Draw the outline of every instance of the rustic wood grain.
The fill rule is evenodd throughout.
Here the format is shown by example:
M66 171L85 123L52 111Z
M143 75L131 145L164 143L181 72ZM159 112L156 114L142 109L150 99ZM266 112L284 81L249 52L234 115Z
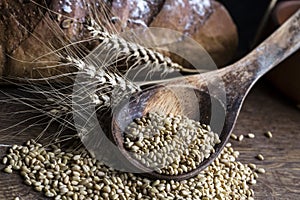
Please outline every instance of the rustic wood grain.
M248 97L239 117L234 131L237 135L252 132L256 134L255 139L246 138L241 142L233 142L233 146L241 152L240 160L245 163L252 162L266 169L266 174L259 176L257 185L254 188L256 199L264 199L268 200L279 199L299 199L300 191L300 118L300 110L298 109L285 99L281 99L275 91L270 91L272 88L256 88ZM265 158L264 162L253 158L259 153L263 154ZM273 134L273 138L269 139L263 135L269 129Z
M233 147L241 153L239 160L245 163L254 163L266 169L266 174L260 175L257 184L253 187L255 194L255 199L261 200L286 199L297 199L300 194L300 147L299 143L300 139L300 110L274 92L271 87L265 86L265 82L260 82L258 87L253 90L247 98L239 117L235 128L234 133L238 135L243 134L245 135L250 132L254 133L256 137L253 139L246 138L240 142L231 140ZM0 168L0 200L5 199L10 200L17 196L24 200L39 199L47 199L40 194L36 192L28 186L24 185L19 175L15 172L11 175L5 173L1 170L5 167L1 163ZM1 159L7 150L6 146L14 143L21 144L28 139L36 137L43 129L43 127L32 127L23 133L19 135L13 133L27 126L26 124L12 130L0 132L0 157ZM22 116L12 115L11 113L22 108L22 106L9 106L4 103L0 103L0 130L17 123L21 120ZM264 154L265 161L260 161L254 158L259 153ZM263 134L269 130L273 132L273 138L269 139ZM6 92L11 92L13 89L6 89ZM0 94L0 100L4 95Z

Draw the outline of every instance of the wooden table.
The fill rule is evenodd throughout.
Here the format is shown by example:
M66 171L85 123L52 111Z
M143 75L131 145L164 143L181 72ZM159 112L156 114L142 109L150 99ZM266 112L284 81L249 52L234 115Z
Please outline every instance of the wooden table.
M251 132L255 134L255 139L246 138L240 142L231 140L234 148L240 151L240 161L244 163L254 163L266 169L266 174L260 175L257 183L253 188L255 192L255 199L269 200L278 199L290 199L292 200L299 199L300 193L300 109L298 109L289 102L274 92L271 92L272 88L267 86L264 82L260 82L252 91L247 98L236 125L234 132L237 135ZM14 199L17 195L23 199L46 199L29 187L23 184L19 175L15 173L10 175L0 171L0 200L9 199ZM21 144L30 138L34 137L41 132L42 127L32 127L23 133L17 136L13 136L12 132L21 130L25 125L21 126L12 130L5 130L0 132L0 157L2 157L7 149L5 145L9 145L14 143ZM19 122L18 115L13 116L10 112L17 109L15 106L8 106L4 102L0 106L0 130ZM263 135L268 130L272 131L273 135L273 139L269 139ZM259 153L263 154L265 158L263 162L254 158ZM0 165L0 169L3 169L4 165ZM10 92L9 88L6 92Z

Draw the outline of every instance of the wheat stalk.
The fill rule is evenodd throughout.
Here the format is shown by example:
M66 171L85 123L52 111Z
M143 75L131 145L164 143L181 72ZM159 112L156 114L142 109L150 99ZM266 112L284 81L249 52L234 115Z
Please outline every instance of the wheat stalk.
M85 100L89 105L81 104L76 112L81 112L87 109L87 107L95 107L95 112L99 112L115 106L123 99L140 90L140 86L148 83L142 80L155 73L163 77L174 72L195 72L195 71L187 69L174 62L168 57L154 50L133 42L128 41L123 38L117 33L111 33L105 28L104 23L107 23L108 19L103 19L96 21L96 18L90 14L90 23L85 25L91 36L91 37L81 42L98 40L100 44L92 51L81 50L80 42L65 44L61 49L55 49L49 53L54 53L61 58L62 62L53 66L48 66L48 68L54 68L57 66L62 66L68 68L75 68L77 71L39 79L27 79L28 84L22 86L27 92L37 94L37 99L23 98L17 98L11 97L16 101L25 104L30 108L39 114L36 116L43 116L51 119L46 127L50 126L51 122L59 122L62 127L58 134L66 128L73 129L72 115L74 111L72 107L74 96ZM54 81L62 77L67 77L72 84L79 76L81 81L82 91L75 93L73 91L73 85L65 85L59 84L55 86ZM136 78L142 70L147 71L137 83ZM120 68L120 62L127 67L123 72ZM129 77L129 72L135 73L133 78ZM35 81L44 81L45 84L41 85ZM104 7L103 12L109 12ZM61 39L61 43L65 42Z

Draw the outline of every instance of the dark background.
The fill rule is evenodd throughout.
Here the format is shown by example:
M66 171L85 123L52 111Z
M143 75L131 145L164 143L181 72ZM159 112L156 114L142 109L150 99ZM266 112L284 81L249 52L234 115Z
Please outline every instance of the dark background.
M250 51L254 41L259 26L268 7L271 1L272 0L219 0L226 8L232 17L237 26L239 37L239 46L237 52L236 59L240 58Z

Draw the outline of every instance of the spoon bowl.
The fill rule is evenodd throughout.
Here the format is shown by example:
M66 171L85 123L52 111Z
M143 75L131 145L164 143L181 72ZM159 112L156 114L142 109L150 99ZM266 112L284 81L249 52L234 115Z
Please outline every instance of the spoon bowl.
M222 149L225 144L227 135L220 132L223 128L220 124L223 125L226 110L224 102L211 96L208 92L204 92L194 87L189 87L186 85L168 84L166 85L156 85L132 96L130 100L120 106L113 118L113 124L112 129L113 135L113 139L122 153L132 164L131 169L134 168L145 176L152 178L154 177L162 179L174 179L173 176L160 174L153 170L146 167L133 157L124 146L124 136L126 128L134 119L144 116L150 112L157 112L163 114L172 113L176 115L184 115L193 120L201 122L201 124L209 124L213 131L220 134L219 136L222 143L215 145L215 153L210 156L217 156L217 152ZM210 164L211 160L205 159L202 164L202 169L198 168L188 173L177 175L175 179L185 179L196 174ZM184 100L188 98L188 102Z
M150 178L170 180L180 180L189 178L194 176L204 169L217 157L224 147L232 131L246 95L257 80L300 47L300 9L292 17L265 41L245 57L236 63L222 69L212 71L200 74L177 78L148 88L136 94L132 95L130 99L126 100L117 107L113 114L112 121L111 135L113 140L126 160L130 163L129 167ZM160 174L145 166L131 155L124 147L124 130L134 119L145 115L150 112L157 112L166 114L171 113L186 116L201 123L210 125L213 131L218 134L221 142L214 147L215 152L202 162L194 170L178 175L168 175Z

